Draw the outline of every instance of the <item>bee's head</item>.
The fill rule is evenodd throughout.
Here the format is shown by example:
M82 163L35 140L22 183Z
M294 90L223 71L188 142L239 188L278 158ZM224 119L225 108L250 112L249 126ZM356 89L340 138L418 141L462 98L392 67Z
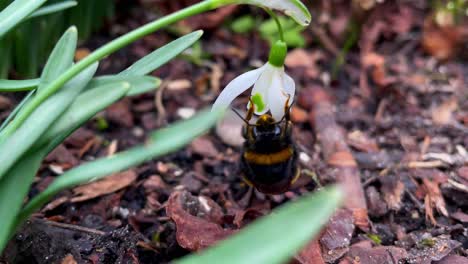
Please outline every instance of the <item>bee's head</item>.
M266 141L266 142L274 140L279 139L279 138L281 134L281 127L279 123L275 121L275 120L272 116L268 114L264 114L259 117L253 129L253 133L254 137L257 141Z
M271 129L276 123L275 119L270 115L268 114L264 114L260 116L256 122L256 126L260 128L267 129Z

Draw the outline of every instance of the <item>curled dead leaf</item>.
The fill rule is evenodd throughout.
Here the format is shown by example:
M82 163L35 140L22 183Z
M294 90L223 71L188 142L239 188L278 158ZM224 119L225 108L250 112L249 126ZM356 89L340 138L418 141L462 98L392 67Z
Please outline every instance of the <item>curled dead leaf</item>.
M216 243L235 233L235 230L225 229L216 221L220 221L221 214L220 207L213 201L209 198L205 197L197 197L193 196L187 191L180 192L174 192L169 198L166 209L167 215L176 223L176 238L180 246L189 250L198 251Z

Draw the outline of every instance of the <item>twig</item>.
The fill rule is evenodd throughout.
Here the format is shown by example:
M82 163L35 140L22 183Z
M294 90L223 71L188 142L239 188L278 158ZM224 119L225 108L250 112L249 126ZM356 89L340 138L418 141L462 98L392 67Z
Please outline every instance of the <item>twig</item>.
M350 151L341 128L336 122L334 111L335 107L327 93L322 88L318 88L308 89L309 93L306 97L310 99L309 104L312 108L311 124L314 128L317 135L317 138L321 145L324 157L328 164L335 169L337 181L341 184L346 192L345 206L352 211L355 220L355 224L364 230L368 230L369 226L367 211L367 207L359 171L355 160Z
M167 80L163 81L159 88L156 92L155 99L154 98L155 105L158 115L157 120L158 124L160 124L164 121L165 123L166 117L166 113L165 108L162 101L163 101L162 96L163 96L163 92L167 86L170 81L171 80Z
M51 221L43 219L35 219L47 225L57 227L74 231L82 232L91 234L96 235L102 236L106 234L107 233L96 229L89 228L76 225L69 224Z

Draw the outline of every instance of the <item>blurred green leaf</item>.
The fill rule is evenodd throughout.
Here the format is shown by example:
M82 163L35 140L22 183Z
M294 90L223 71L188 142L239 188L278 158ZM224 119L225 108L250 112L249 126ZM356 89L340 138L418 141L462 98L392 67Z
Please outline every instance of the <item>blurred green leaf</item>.
M298 25L290 19L283 17L279 17L279 20L282 26L285 33L284 36L286 44L290 47L303 47L305 44L305 40L302 35L302 31L306 28L305 27ZM260 24L259 31L262 37L272 43L276 42L279 38L279 34L277 26L274 19L269 19Z
M5 174L21 157L40 137L46 131L47 131L57 118L65 111L86 85L92 77L97 69L98 64L95 63L63 86L61 91L50 97L37 108L33 112L19 128L10 136L0 143L0 159L2 162L2 166L0 166L0 180Z
M38 86L40 79L17 80L10 80L0 79L0 92L9 92L26 91L36 89L34 88Z
M230 26L232 30L236 33L247 33L251 31L255 28L255 20L252 15L245 15L243 16L238 18L232 22Z
M138 146L122 152L81 165L66 172L49 185L47 189L40 193L31 200L21 212L17 220L17 224L22 223L32 213L40 208L56 194L62 190L81 184L96 180L108 175L127 169L131 167L177 150L191 141L196 137L207 131L211 127L212 127L221 116L223 112L205 110L191 119L177 122L177 123L166 128L154 132L144 145Z
M7 32L13 28L25 18L47 1L48 0L15 0L0 13L0 38Z
M329 187L315 193L310 194L295 201L287 203L272 212L268 215L252 223L236 234L224 241L213 247L208 249L200 254L194 254L175 262L179 264L192 264L221 263L225 264L252 263L264 264L286 263L321 230L323 226L338 207L343 197L341 190L336 187Z
M2 223L0 226L0 253L2 252L15 228L15 224L16 218L20 210L34 177L36 174L46 153L45 149L43 149L38 151L25 154L23 158L10 169L0 181L0 219L2 219Z
M42 89L47 86L65 71L73 65L73 60L75 53L77 42L77 31L76 27L72 26L67 30L56 44L50 55L42 72L37 92L41 93Z
M150 73L178 55L186 49L192 45L198 40L199 40L204 31L198 30L177 39L152 52L136 62L131 66L120 73L119 75L123 76L127 76L131 75L136 76L146 75L146 74Z
M66 9L73 7L77 5L77 1L65 1L63 2L55 3L41 8L35 11L30 15L26 18L32 18L36 17L50 14L65 10Z
M106 85L111 85L116 83L127 82L131 87L127 95L132 96L147 92L158 88L162 81L158 78L150 76L136 75L112 75L110 76L102 76L94 78L88 85L86 89L93 89L97 87Z

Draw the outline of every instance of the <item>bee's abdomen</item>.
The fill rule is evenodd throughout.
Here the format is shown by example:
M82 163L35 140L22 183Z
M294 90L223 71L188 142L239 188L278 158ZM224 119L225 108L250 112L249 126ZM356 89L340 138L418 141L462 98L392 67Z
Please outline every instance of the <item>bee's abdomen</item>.
M251 164L262 165L272 165L284 162L291 158L294 154L294 150L293 148L289 146L277 152L271 153L260 153L253 151L245 151L243 155L243 157L247 162Z
M245 175L245 179L263 193L281 193L288 190L296 174L297 168L297 156L294 148L291 146L280 151L267 154L262 154L251 151L245 151L242 156L242 164Z

